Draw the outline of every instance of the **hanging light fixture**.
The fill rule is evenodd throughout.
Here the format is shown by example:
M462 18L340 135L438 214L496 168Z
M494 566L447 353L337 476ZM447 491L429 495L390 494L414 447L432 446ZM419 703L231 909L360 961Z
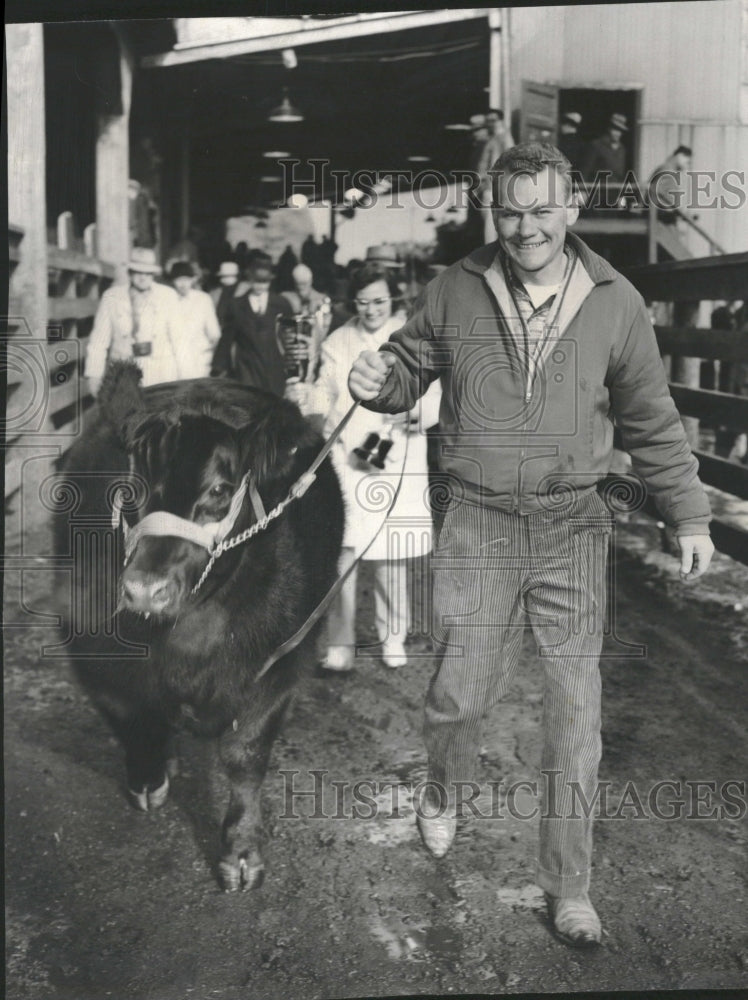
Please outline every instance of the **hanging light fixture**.
M291 104L288 94L288 88L283 88L283 94L281 102L277 107L273 108L268 116L269 121L285 123L298 122L305 120L303 114Z

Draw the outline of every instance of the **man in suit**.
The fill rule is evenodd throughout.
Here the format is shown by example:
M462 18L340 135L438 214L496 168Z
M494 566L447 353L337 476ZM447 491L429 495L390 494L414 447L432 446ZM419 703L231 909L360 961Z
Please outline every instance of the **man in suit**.
M249 287L246 294L231 299L226 312L226 317L221 339L216 350L213 368L215 374L232 375L244 384L268 390L282 397L285 387L285 376L282 347L276 336L276 319L279 314L290 316L294 312L286 299L269 291L273 275L271 263L265 259L257 259L251 266L248 277Z

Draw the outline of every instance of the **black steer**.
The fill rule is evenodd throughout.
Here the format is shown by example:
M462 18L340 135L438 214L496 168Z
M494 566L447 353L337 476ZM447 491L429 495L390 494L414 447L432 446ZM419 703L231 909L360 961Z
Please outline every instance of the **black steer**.
M309 490L255 536L220 555L196 593L192 593L208 563L208 550L193 540L171 534L141 534L125 566L107 567L102 541L94 558L84 559L78 544L72 608L104 607L117 612L107 631L96 622L70 628L72 655L79 678L125 747L129 797L140 810L155 808L165 801L173 768L172 735L181 727L218 739L219 751L232 790L222 829L221 878L225 889L250 887L261 878L259 795L273 741L301 669L313 660L316 629L257 680L265 659L301 627L335 580L343 526L343 506L337 477L326 459ZM67 489L77 495L76 522L91 525L89 532L112 537L111 516L116 483L132 486L130 501L122 504L130 529L148 514L160 510L197 525L213 525L226 516L244 474L250 472L264 508L270 513L317 456L322 443L293 405L267 393L225 381L205 379L139 389L139 372L132 364L115 364L102 389L92 423L66 456L63 472ZM247 492L228 537L234 537L258 520L257 504Z

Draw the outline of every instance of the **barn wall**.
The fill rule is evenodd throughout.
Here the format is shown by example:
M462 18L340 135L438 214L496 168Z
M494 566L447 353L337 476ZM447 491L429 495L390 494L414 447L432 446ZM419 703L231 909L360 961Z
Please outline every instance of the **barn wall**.
M638 173L644 180L681 143L692 146L695 171L714 171L719 178L713 190L717 198L725 193L733 204L739 199L725 190L719 179L730 169L742 172L742 203L748 190L748 0L688 0L681 2L610 4L524 8L513 8L511 18L512 107L520 106L522 79L553 83L566 87L602 86L606 89L642 86L638 133ZM748 209L744 203L739 208L699 208L699 222L729 253L745 250L748 243ZM691 248L698 256L706 252L705 243L696 236Z
M684 2L519 8L512 10L512 72L515 87L514 98L518 99L521 79L595 85L604 82L644 84L642 118L651 119L719 121L735 123L739 120L740 91L736 85L741 73L741 29L743 13L741 0L688 0Z

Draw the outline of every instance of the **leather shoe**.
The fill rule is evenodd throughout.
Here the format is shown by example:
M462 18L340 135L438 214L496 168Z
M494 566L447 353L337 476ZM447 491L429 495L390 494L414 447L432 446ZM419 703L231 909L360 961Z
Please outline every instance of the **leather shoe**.
M454 812L447 811L439 815L429 816L430 812L438 811L438 807L432 806L421 791L414 805L416 814L416 822L423 843L427 850L436 858L444 857L448 851L455 837L457 821Z
M554 932L563 942L575 947L582 948L593 947L600 944L602 931L600 921L587 893L572 897L557 897L546 893L546 900Z

